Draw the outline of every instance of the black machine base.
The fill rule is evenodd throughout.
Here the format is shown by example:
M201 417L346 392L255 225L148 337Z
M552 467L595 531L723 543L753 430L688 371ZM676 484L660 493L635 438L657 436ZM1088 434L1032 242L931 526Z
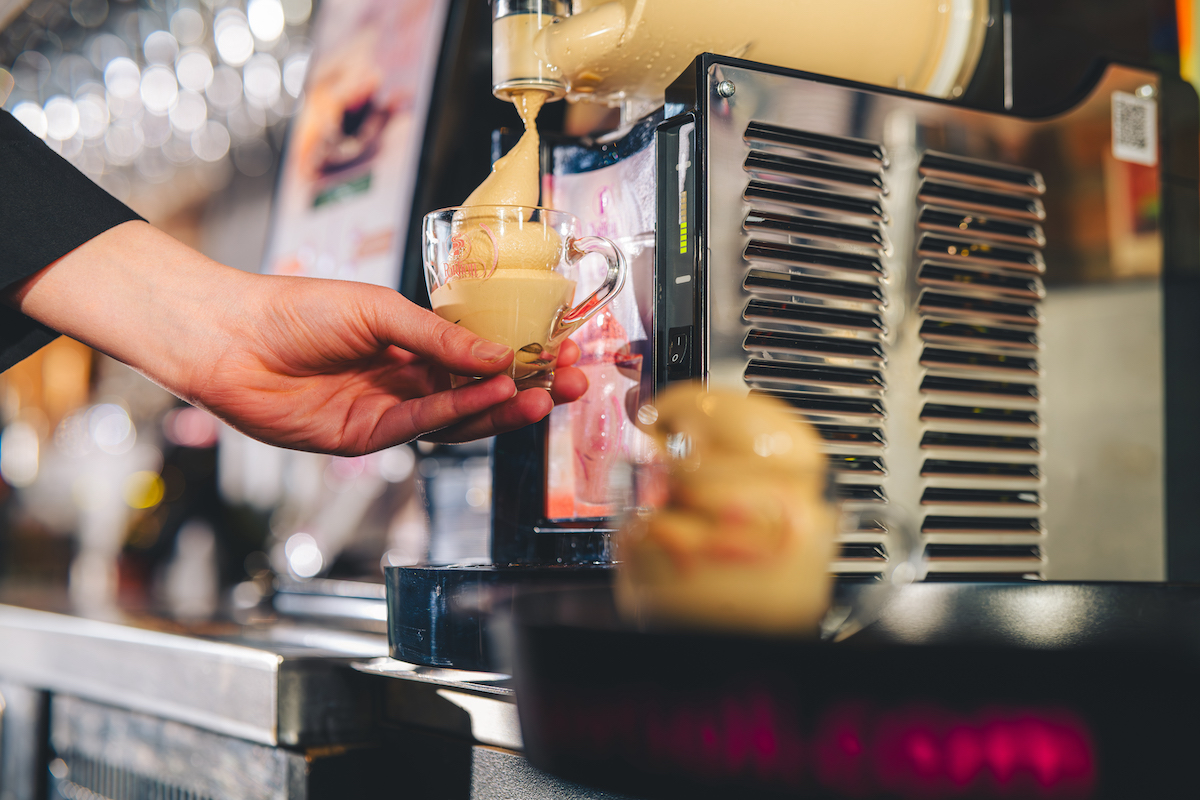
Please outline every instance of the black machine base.
M1110 798L1194 796L1200 696L1194 679L1200 667L1200 587L1157 584L1074 583L1019 585L943 583L907 586L875 624L840 643L674 630L636 630L618 620L608 589L574 590L517 599L515 610L515 678L525 752L534 765L568 780L647 798L1009 798ZM847 601L862 587L841 586L838 594Z
M509 612L514 596L519 592L524 595L570 586L581 587L608 587L612 578L612 568L604 565L570 566L495 567L491 565L452 565L444 566L390 567L385 569L389 649L392 658L419 665L494 672L509 672L507 639Z

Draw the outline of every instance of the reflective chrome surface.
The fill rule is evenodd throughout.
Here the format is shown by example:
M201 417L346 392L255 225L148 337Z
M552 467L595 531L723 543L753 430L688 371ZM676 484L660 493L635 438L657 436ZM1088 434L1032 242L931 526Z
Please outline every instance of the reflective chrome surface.
M386 654L386 638L340 631L323 635L320 629L286 626L255 631L234 626L221 632L230 640L153 630L143 627L0 605L0 679L28 687L76 696L259 743L305 745L359 735L372 724L371 690L349 666L350 659Z
M1112 95L1158 84L1152 73L1113 66L1081 105L1052 120L1024 120L908 97L718 64L707 73L703 163L705 176L703 362L707 380L781 397L815 422L839 473L838 492L849 504L891 502L922 522L932 576L1154 580L1164 578L1163 404L1161 287L1162 238L1155 213L1140 214L1129 205L1156 197L1157 171L1114 159L1111 128ZM868 530L847 538L839 573L871 573L881 557ZM732 80L738 91L727 98L716 87Z

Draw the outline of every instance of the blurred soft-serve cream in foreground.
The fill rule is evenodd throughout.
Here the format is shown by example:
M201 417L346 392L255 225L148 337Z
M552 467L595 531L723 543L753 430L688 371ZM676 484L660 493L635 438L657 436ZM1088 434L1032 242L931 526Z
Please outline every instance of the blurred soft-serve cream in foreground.
M815 431L777 400L725 390L705 391L698 383L671 387L639 414L639 424L652 436L663 460L662 470L638 482L641 499L650 506L631 516L619 535L617 597L622 614L633 621L762 633L815 635L829 605L831 589L830 563L833 559L838 512L827 496L828 473Z

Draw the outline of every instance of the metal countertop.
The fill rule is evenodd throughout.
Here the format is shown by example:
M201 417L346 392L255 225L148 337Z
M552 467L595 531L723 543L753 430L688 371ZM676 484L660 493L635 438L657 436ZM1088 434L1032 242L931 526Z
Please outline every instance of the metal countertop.
M195 630L151 618L108 621L0 604L0 679L89 699L269 745L313 745L370 736L378 700L378 681L350 667L352 661L387 655L387 643L384 636L324 629L296 624L199 626Z

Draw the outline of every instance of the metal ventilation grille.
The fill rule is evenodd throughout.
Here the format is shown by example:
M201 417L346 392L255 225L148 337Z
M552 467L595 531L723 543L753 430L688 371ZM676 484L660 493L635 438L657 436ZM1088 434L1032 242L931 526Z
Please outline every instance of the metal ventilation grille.
M1044 237L1042 230L1044 182L1035 171L930 152L923 153L906 197L890 201L915 203L900 216L916 224L911 251L892 256L888 233L889 184L912 172L892 174L887 154L881 143L753 123L745 130L744 250L745 381L752 392L781 399L810 421L822 439L835 475L834 494L851 508L867 509L893 501L916 511L933 580L959 578L1022 580L1040 577L1043 563L1039 361ZM834 571L845 579L870 579L887 559L878 523L866 521L858 531L843 534ZM915 364L889 364L897 338L916 337ZM889 450L889 425L919 426L898 451ZM905 331L889 332L889 299L906 308ZM888 421L889 401L907 419ZM914 478L893 484L890 472ZM889 388L890 372L904 388Z
M889 501L882 482L886 475L886 358L882 342L887 332L883 312L887 302L884 259L890 251L885 210L887 155L881 144L751 122L744 135L750 150L742 166L750 176L743 196L749 208L742 225L748 239L743 254L749 265L742 283L748 297L742 316L749 326L743 345L748 354L744 377L752 392L782 399L810 421L823 440L835 477L835 495L850 506L867 507ZM843 577L870 579L888 557L880 541L881 531L867 524L860 531L843 536L834 570Z
M1046 216L1040 197L1046 187L1036 171L928 152L919 163L915 249L916 313L919 317L922 475L921 526L933 579L988 578L1026 579L1039 577L1042 567L1042 480L1038 409L1041 403L1039 360L1044 236L1038 223Z
M51 797L67 800L212 800L208 796L110 763L73 752L61 753L59 759L51 769L54 779Z

